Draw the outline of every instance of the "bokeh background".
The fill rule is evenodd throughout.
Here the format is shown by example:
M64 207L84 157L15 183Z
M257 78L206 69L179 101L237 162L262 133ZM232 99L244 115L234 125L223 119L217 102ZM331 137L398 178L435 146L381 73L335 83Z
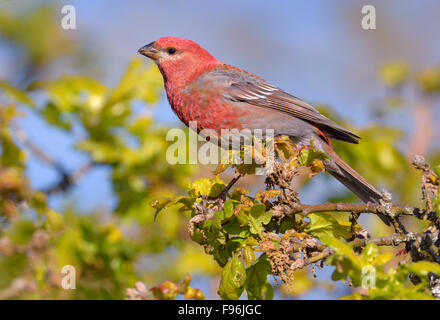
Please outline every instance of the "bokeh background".
M85 173L64 189L46 192L45 200L62 226L50 229L44 249L29 254L30 248L0 253L0 298L124 298L125 290L140 279L149 287L167 280L177 281L187 273L192 274L192 286L200 288L207 298L217 298L219 270L214 261L189 239L186 228L187 217L172 209L163 213L153 224L154 209L148 203L157 196L185 194L185 185L196 177L212 175L212 167L190 166L170 168L165 163L166 142L162 142L166 128L182 126L168 105L156 68L145 59L132 64L138 48L163 36L185 37L196 41L220 60L255 73L283 89L317 106L364 137L360 146L337 146L345 159L372 182L393 192L396 200L417 205L418 176L409 166L411 154L421 154L439 163L439 120L440 6L439 1L271 1L70 1L0 0L0 79L22 89L37 81L54 81L63 75L88 75L108 88L117 88L130 63L143 72L131 74L125 85L131 88L129 100L121 102L131 115L114 126L123 126L134 119L151 119L137 123L133 139L126 132L95 126L85 120L91 114L77 109L91 102L65 98L70 107L47 110L47 100L61 101L66 88L50 89L43 84L30 92L36 107L28 107L24 102L16 106L23 114L15 119L10 139L23 154L20 174L27 177L29 193L58 186L63 173L71 173L86 166ZM331 268L317 269L317 281L306 272L298 274L295 294L286 295L280 286L275 295L276 299L333 299L349 293L351 289L346 284L330 282ZM11 247L27 245L48 219L20 206L17 214L3 219L0 238ZM321 175L299 189L304 203L318 203L330 199L356 200L335 181ZM77 289L70 291L57 288L57 275L65 263L77 267ZM368 4L376 7L377 30L361 29L361 8ZM61 9L67 3L76 8L76 30L63 30ZM107 148L118 150L123 137L126 146L133 148L122 164ZM263 179L241 181L241 186L257 190ZM111 137L104 148L99 137L100 129ZM383 229L373 219L363 218L364 225ZM33 147L50 156L52 161L45 161ZM88 146L78 145L92 135ZM147 94L143 93L142 85L150 86ZM96 89L95 97L107 89ZM1 150L4 158L8 149L3 146ZM70 113L70 117L63 118L63 112ZM305 182L299 177L298 187ZM91 160L99 162L87 167Z

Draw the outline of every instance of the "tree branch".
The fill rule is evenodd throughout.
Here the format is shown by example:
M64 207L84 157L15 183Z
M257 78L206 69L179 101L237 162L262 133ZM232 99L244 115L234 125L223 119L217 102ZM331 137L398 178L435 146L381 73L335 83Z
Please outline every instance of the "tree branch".
M68 172L61 163L49 155L39 147L31 141L25 131L21 128L17 122L11 122L11 127L14 131L18 140L28 149L33 153L41 160L47 164L55 169L61 176L61 180L49 187L42 190L47 194L54 194L54 193L67 191L69 189L74 185L88 172L94 167L97 163L93 161L89 161L74 171L72 172Z
M284 214L291 217L295 214L301 212L305 215L322 212L350 212L355 214L366 213L370 213L374 214L383 213L381 205L370 203L364 204L334 203L325 202L327 203L315 205L309 205L297 203L292 207L284 206ZM390 209L390 213L393 217L404 216L413 216L419 219L428 220L433 222L437 225L439 225L439 218L435 211L430 211L410 206L392 205Z
M397 246L403 243L407 243L413 241L417 241L421 243L428 241L435 244L439 239L439 231L432 232L428 231L421 233L412 233L412 232L405 234L394 234L390 236L372 238L368 239L355 238L352 242L355 247L360 247L364 246L369 243L373 243L379 246Z

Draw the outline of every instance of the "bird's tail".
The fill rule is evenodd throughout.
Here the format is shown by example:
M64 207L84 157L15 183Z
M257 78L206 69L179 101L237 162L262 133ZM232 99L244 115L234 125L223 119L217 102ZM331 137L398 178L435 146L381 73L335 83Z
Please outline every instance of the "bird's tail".
M370 202L375 203L379 203L379 201L382 197L381 193L373 186L366 181L362 176L353 169L343 160L336 153L328 144L322 144L329 159L324 161L324 165L327 171L338 180L364 202L366 203ZM383 214L377 214L383 222L389 226L391 221Z

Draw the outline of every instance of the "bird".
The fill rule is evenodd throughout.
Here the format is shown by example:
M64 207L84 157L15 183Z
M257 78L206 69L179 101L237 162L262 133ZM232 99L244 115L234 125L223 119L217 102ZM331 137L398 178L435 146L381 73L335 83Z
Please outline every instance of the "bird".
M379 204L383 195L364 178L344 161L333 149L331 140L337 140L358 145L360 137L325 116L305 101L285 91L254 74L234 66L221 62L194 41L183 38L166 36L141 47L137 52L155 61L163 77L166 94L172 109L179 119L188 126L191 121L197 121L197 133L204 129L214 130L219 136L222 129L257 130L273 129L275 136L287 136L299 147L309 146L313 142L313 147L327 155L323 163L326 170L365 203ZM378 214L383 222L390 226L390 221L384 214Z

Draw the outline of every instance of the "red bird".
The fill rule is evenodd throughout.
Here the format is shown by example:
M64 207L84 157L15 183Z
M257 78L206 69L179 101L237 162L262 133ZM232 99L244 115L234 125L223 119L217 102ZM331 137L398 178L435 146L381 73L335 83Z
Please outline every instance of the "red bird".
M315 148L327 154L329 158L324 161L325 169L355 194L363 201L378 203L383 196L359 174L341 159L332 148L329 139L334 139L357 144L360 137L324 116L309 104L271 84L259 77L246 71L219 61L206 50L191 40L174 37L163 37L139 49L139 53L152 59L157 64L164 79L164 84L170 105L181 121L188 126L190 121L197 121L197 130L214 129L219 135L221 129L243 129L258 130L274 129L276 135L288 135L298 147L310 145L312 140ZM389 225L388 219L380 214L381 219Z

